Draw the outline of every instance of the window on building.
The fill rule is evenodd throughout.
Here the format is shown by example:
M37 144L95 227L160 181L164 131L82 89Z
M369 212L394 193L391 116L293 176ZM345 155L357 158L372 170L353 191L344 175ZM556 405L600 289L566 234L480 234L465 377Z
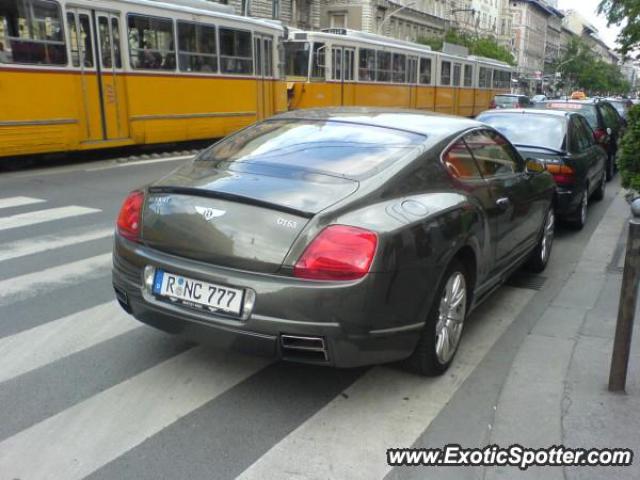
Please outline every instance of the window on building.
M406 56L402 54L393 53L393 82L398 83L406 83Z
M253 74L252 45L251 32L226 28L219 28L220 71L223 73L239 75Z
M178 21L177 25L178 33L178 44L179 66L180 70L188 72L218 72L218 67L216 41L216 30L214 26L182 21Z
M131 67L137 69L160 69L171 70L175 69L175 52L173 28L173 21L169 19L145 16L136 14L128 14L128 30Z
M347 28L347 15L344 13L333 13L331 14L330 15L330 27L333 28Z
M376 61L376 54L375 50L369 49L360 49L359 54L359 81L375 81Z
M431 85L431 80L432 58L421 58L419 68L419 84Z
M442 60L441 67L441 71L440 84L444 86L447 86L451 84L451 62L443 61Z
M0 63L14 63L60 65L67 65L67 57L62 15L57 2L42 0L5 1L0 2L0 25L4 26L5 35L0 41L3 45L0 51Z
M280 19L280 1L278 0L272 0L272 18L275 19Z
M377 51L377 60L376 81L381 82L390 82L392 77L391 73L392 69L392 56L391 52Z

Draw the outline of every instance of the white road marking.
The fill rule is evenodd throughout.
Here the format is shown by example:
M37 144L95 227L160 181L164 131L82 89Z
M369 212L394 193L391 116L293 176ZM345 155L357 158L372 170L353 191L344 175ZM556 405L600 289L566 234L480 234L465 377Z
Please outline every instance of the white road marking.
M460 350L450 370L439 378L426 378L403 372L397 368L374 367L344 392L346 396L340 395L273 447L242 474L240 479L280 479L285 471L288 478L303 479L321 479L334 478L367 479L382 478L391 470L386 461L386 449L410 447L433 420L535 293L530 290L503 288L476 312L466 328Z
M160 163L176 161L185 160L193 158L195 154L194 155L180 156L154 159L134 161L115 164L91 168L85 168L84 171L87 172L100 171L115 168L119 168L139 165Z
M45 202L45 200L36 198L18 196L16 197L0 198L0 209L22 206Z
M112 253L107 253L36 272L0 281L0 305L7 304L9 300L14 301L32 297L55 288L75 283L80 279L94 278L107 272L112 260Z
M27 429L0 443L0 470L3 479L81 479L138 445L148 438L226 391L268 365L267 360L216 350L195 348L168 360Z
M114 231L114 227L100 229L67 231L65 235L48 235L6 244L1 246L0 253L0 262L30 255L68 246L75 245L94 240L110 237Z
M51 221L58 220L65 218L80 216L100 212L101 210L92 208L77 206L67 206L42 210L5 217L0 217L0 231L18 228Z
M141 324L125 313L116 302L109 302L47 323L5 338L0 338L0 357L2 361L0 371L0 383L38 368L137 328L141 328Z

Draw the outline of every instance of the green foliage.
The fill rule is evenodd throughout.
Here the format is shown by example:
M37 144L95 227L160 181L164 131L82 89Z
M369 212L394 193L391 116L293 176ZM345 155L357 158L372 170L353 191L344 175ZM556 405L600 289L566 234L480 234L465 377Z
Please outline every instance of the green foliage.
M618 66L608 63L597 57L581 39L573 38L569 44L566 54L553 66L553 71L561 71L564 85L568 84L575 88L584 89L589 95L615 93L626 93L631 88Z
M516 61L508 49L499 45L494 37L477 37L453 29L447 31L444 38L438 37L424 37L417 39L418 42L429 46L436 51L441 51L444 42L465 46L469 49L470 54L491 58L515 65Z
M634 49L640 46L640 1L636 0L602 0L598 8L598 13L605 15L609 25L622 25L621 31L618 37L618 41L621 46L620 51L624 56Z
M628 188L640 193L640 105L635 105L630 110L628 114L628 125L620 147L619 155L617 160L623 187Z

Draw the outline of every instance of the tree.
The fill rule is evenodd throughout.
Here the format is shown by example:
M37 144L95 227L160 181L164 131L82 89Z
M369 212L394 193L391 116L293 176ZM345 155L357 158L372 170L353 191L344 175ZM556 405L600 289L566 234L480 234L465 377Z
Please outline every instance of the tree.
M628 126L625 134L621 142L618 159L618 166L621 174L622 186L633 190L640 193L640 160L638 156L638 151L640 151L640 106L636 105L629 110L628 115Z
M627 55L631 51L640 46L640 1L636 0L602 0L598 8L598 13L606 15L608 25L623 25L620 33L618 37L618 42L620 46L619 50L623 55Z
M505 62L511 65L515 65L516 61L508 49L499 45L494 37L476 37L453 29L447 31L443 37L424 37L417 39L418 42L429 46L436 51L441 51L444 42L460 45L468 48L470 54L494 59Z

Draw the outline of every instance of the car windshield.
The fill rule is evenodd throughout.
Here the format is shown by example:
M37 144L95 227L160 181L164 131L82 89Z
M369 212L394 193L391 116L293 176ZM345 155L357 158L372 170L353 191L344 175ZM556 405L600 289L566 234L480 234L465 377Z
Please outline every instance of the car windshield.
M517 107L519 103L519 97L515 96L503 96L499 95L494 98L497 107L508 108Z
M586 103L580 103L576 102L572 103L568 102L550 102L544 105L547 108L557 110L572 111L577 112L584 116L587 120L592 129L598 128L597 112L595 105Z
M565 147L564 142L566 127L566 123L564 118L539 114L513 113L487 113L479 116L477 119L482 122L489 124L508 138L514 145L531 145L560 150Z
M283 168L287 170L304 170L330 174L350 178L366 177L410 152L418 149L425 139L422 135L387 128L336 121L292 120L273 120L259 123L223 140L204 152L197 160L202 161L227 162L233 164L244 164Z

